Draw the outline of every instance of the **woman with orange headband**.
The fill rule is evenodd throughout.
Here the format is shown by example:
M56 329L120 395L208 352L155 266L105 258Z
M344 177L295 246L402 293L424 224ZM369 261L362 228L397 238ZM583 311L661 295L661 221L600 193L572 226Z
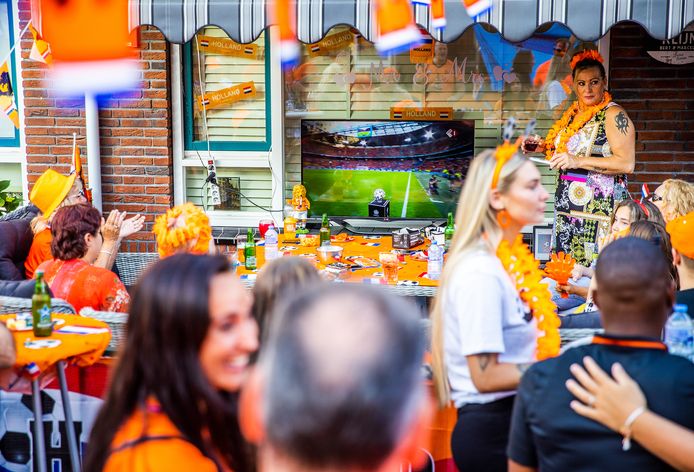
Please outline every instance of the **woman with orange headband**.
M456 217L456 230L446 261L432 315L432 365L439 401L444 406L451 399L458 410L458 421L453 432L451 443L454 461L460 471L475 470L493 472L507 470L506 447L515 392L524 371L533 361L557 355L559 351L559 320L547 286L541 282L542 274L532 254L522 241L520 231L522 227L543 221L548 194L541 183L540 173L533 163L516 154L517 147L507 144L494 151L484 151L473 160L461 194Z
M593 50L585 50L576 54L571 61L574 90L578 99L551 128L544 140L537 137L527 139L523 145L524 152L532 149L530 143L537 144L535 150L546 154L551 168L560 170L555 197L554 251L569 253L583 266L591 265L586 254L586 244L593 245L608 234L610 221L615 203L628 197L625 174L633 172L635 164L635 127L623 108L614 103L607 89L607 80L602 58L598 52Z

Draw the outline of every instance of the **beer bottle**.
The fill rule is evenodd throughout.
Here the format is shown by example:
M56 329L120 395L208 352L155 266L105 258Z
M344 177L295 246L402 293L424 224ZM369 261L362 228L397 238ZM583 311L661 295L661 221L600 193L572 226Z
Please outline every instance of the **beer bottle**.
M53 328L52 317L52 309L50 296L47 291L46 284L43 271L39 270L36 274L35 290L32 299L32 311L33 333L35 337L49 337L52 333Z
M245 268L248 270L255 270L257 262L256 261L256 247L252 228L249 228L247 234L247 240L244 251L245 255Z
M450 244L454 234L455 230L454 222L453 217L453 213L449 211L448 216L447 225L444 232L445 244L445 249L447 252L450 248Z
M329 246L331 243L331 232L329 222L327 215L324 213L322 217L322 222L319 234L320 246Z

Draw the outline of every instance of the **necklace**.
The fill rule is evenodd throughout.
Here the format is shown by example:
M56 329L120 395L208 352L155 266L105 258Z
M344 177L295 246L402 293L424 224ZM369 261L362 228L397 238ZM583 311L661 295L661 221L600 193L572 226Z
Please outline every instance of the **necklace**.
M557 120L549 131L545 139L545 150L546 158L549 160L555 152L560 153L567 152L567 144L570 138L574 135L600 111L608 105L611 101L613 97L608 92L604 92L603 99L599 104L587 107L581 111L578 100L576 101L567 109L559 120ZM558 134L559 140L555 147L555 141Z
M534 258L527 245L523 243L522 238L519 234L512 245L507 241L502 241L497 250L497 255L506 271L509 275L521 299L526 305L537 322L537 327L540 332L537 342L537 359L542 360L559 355L560 345L560 338L559 331L560 321L556 311L556 305L552 302L550 293L547 284L541 282L543 274L539 267L539 263Z

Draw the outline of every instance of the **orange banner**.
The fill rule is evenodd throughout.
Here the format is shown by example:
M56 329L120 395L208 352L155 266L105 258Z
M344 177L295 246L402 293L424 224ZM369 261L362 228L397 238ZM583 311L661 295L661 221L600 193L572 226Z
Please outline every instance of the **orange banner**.
M320 41L307 46L308 55L312 57L323 55L336 50L342 49L350 45L354 39L354 34L350 31L345 31L333 34L327 36Z
M410 48L410 62L413 64L428 64L432 62L434 53L434 46L432 41L429 42L416 47Z
M198 36L198 44L201 51L209 53L252 59L258 59L259 49L257 45L253 44L243 44L237 43L231 39L207 36Z
M254 82L246 82L216 91L207 93L202 97L198 98L200 107L204 106L207 110L219 107L223 105L230 104L242 100L255 97L257 93Z
M416 121L424 120L439 121L448 121L453 119L453 107L429 107L425 108L405 107L390 107L390 119L393 120Z

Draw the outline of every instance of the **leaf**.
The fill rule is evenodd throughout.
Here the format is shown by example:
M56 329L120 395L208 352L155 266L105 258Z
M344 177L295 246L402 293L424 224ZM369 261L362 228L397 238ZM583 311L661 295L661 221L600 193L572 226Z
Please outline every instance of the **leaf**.
M10 181L8 180L1 180L0 183L0 191L4 191L6 189L10 186Z
M4 207L5 205L5 201L1 196L0 198L0 207Z

